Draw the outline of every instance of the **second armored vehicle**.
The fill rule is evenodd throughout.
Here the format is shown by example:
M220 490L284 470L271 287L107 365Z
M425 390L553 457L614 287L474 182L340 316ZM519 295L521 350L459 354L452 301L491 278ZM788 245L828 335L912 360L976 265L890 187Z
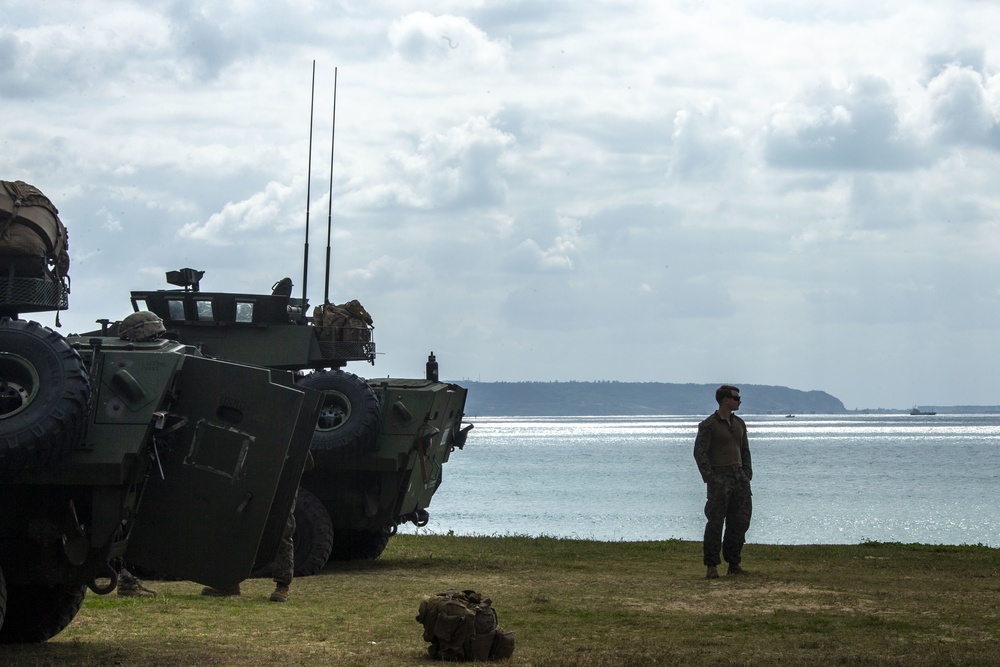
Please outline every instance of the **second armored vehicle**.
M439 381L433 352L427 363L427 376L419 379L364 379L342 369L348 361L375 361L372 319L356 300L339 306L327 303L317 307L309 319L307 302L291 297L291 279L278 280L269 295L202 291L199 284L205 272L186 269L168 272L166 280L180 289L131 292L133 309L153 311L163 319L169 338L197 347L205 356L297 372L297 385L323 392L323 405L311 446L315 467L303 474L296 510L295 559L297 577L317 573L330 558L343 560L377 558L400 523L427 524L427 508L442 479L442 468L455 448L463 448L471 424L462 425L467 389L455 384Z

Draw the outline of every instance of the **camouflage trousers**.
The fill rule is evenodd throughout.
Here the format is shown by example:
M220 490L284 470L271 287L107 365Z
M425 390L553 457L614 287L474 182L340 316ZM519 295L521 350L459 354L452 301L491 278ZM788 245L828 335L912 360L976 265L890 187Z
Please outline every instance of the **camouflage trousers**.
M123 566L119 569L118 576L118 589L121 590L134 591L139 589L140 583L138 579L133 575Z
M708 483L705 510L707 521L704 533L703 552L705 565L716 566L720 564L720 549L726 563L739 564L746 533L750 525L752 512L752 496L750 482L742 468L714 474Z
M292 582L294 570L294 535L296 524L294 513L297 497L297 493L289 513L273 566L273 579L276 584L287 586Z

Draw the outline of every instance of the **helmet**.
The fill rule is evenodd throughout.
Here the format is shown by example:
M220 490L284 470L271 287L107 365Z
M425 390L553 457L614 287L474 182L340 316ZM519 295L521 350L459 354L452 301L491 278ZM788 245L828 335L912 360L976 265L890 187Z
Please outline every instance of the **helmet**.
M118 328L119 337L124 340L143 342L154 340L165 332L165 328L160 317L149 311L138 311L127 316L120 324Z

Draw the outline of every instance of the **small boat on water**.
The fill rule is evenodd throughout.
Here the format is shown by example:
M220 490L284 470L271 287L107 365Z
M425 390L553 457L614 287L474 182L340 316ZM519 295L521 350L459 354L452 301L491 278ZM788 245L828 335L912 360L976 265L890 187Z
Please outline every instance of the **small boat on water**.
M936 411L922 411L915 407L911 410L910 415L917 416L917 415L924 416L936 415Z

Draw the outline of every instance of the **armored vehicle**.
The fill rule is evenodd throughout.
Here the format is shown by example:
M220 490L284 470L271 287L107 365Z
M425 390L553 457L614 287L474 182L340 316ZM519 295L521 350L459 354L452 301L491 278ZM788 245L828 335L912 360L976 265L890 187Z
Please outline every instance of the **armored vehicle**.
M185 269L167 272L167 281L179 289L131 292L133 310L149 310L162 318L169 338L194 346L207 356L266 367L297 371L298 385L323 392L323 405L310 448L316 465L303 473L295 514L295 572L298 577L317 573L330 558L344 560L377 558L401 523L427 524L429 502L442 481L442 467L454 449L463 447L472 424L463 424L466 388L438 380L437 360L431 352L425 378L366 380L342 369L348 361L375 361L372 319L357 300L339 306L328 302L316 307L310 319L306 298L291 298L292 282L288 277L275 283L269 295L201 291L202 270ZM109 332L118 325L108 323Z
M190 580L221 589L231 587L274 559L306 458L322 402L322 394L295 382L291 372L204 357L196 347L163 338L159 318L149 313L128 317L115 335L63 335L36 322L19 319L21 314L65 309L68 305L68 240L55 208L38 190L22 182L0 182L0 643L44 642L65 628L79 611L88 588L101 595L115 590L120 561L174 578Z

